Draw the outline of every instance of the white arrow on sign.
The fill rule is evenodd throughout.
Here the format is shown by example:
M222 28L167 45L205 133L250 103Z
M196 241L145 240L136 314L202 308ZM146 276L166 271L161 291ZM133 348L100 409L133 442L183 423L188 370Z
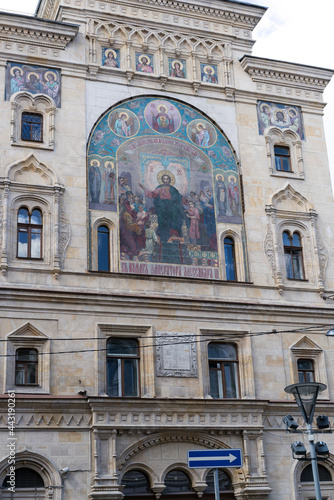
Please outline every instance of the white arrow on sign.
M225 456L199 457L191 457L188 459L192 462L201 461L229 461L230 463L236 460L237 460L238 457L230 453L229 455L224 457Z

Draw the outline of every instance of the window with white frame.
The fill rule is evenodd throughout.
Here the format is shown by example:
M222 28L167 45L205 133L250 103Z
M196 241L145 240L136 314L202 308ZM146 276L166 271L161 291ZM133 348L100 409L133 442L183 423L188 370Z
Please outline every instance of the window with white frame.
M23 90L12 95L11 100L12 111L11 115L11 142L12 146L17 146L53 150L55 146L55 122L56 106L52 98L43 94L31 94Z
M22 326L7 336L7 343L6 362L4 366L5 373L3 378L4 382L3 392L14 390L18 393L37 393L47 394L50 390L50 338L30 323L27 323Z
M302 142L298 134L294 131L290 129L281 129L277 127L271 127L266 129L265 136L270 175L284 177L304 179L304 171L302 151Z

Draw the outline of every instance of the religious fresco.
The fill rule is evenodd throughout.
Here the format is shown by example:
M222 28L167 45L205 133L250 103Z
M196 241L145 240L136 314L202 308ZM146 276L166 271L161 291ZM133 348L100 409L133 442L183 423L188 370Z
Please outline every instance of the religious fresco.
M6 73L5 100L9 100L14 93L21 91L27 91L33 94L41 93L47 95L53 99L57 107L61 107L61 76L60 71L55 69L11 62L7 62Z
M209 65L202 63L200 63L201 79L201 81L207 83L218 84L218 77L217 66L213 65Z
M169 76L171 77L184 79L187 77L186 74L186 61L177 59L170 58L168 59L169 69Z
M216 126L198 111L183 103L173 100L144 96L123 102L106 112L99 120L92 131L89 142L87 164L88 176L89 210L117 212L119 221L119 241L120 271L126 273L179 276L216 279L220 279L219 260L217 238L217 223L224 222L242 224L239 177L235 156L226 138Z
M120 68L120 50L107 48L102 47L102 64L104 67L119 68Z
M304 139L304 132L301 111L300 107L262 101L258 101L257 106L258 123L260 135L263 135L264 131L267 127L274 126L284 129L287 128L296 132L303 141Z
M144 54L140 53L135 53L135 61L136 71L146 73L153 74L154 70L153 55Z

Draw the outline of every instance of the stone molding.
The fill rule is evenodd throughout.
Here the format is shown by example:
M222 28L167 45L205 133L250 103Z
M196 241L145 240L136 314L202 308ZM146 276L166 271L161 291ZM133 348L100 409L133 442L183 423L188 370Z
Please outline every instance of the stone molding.
M259 82L269 84L277 84L287 86L301 88L310 91L322 92L328 84L334 73L334 71L329 69L314 67L300 64L296 64L251 56L243 56L240 61L242 67L251 77L254 82Z
M216 1L212 2L208 5L198 1L189 3L184 1L173 2L172 0L139 0L135 2L123 0L121 4L122 9L130 8L134 8L138 9L138 3L143 10L157 11L158 10L170 14L171 10L178 12L187 13L188 16L213 19L212 17L216 18L218 22L222 22L235 25L236 29L244 29L253 30L261 19L267 8L256 5L247 7L244 5L233 4L230 9L228 3L222 8L221 3ZM88 10L97 10L100 14L102 9L106 11L106 6L110 5L114 7L114 0L104 0L102 8L100 1L94 0L85 1L85 6L83 0L66 0L66 5L62 5L63 8L70 7L80 9L84 7ZM49 18L55 15L57 9L60 3L65 4L60 0L44 0L38 8L37 15L44 18Z
M78 32L79 26L57 22L52 22L36 18L32 18L27 16L20 16L1 13L0 34L0 41L22 43L30 45L36 45L40 47L64 50L69 43L74 40Z

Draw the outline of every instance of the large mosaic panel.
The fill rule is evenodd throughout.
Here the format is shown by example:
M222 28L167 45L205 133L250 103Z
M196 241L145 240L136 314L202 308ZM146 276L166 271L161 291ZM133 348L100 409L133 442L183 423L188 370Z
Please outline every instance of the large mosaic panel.
M151 97L140 97L121 103L104 114L93 129L88 146L88 178L89 210L117 212L119 220L119 241L120 271L126 273L220 279L217 237L217 222L242 223L239 177L235 156L226 138L216 125L198 111L178 101Z
M57 107L61 107L61 76L60 71L55 69L11 62L7 62L6 75L5 100L9 100L14 93L21 91L27 91L33 94L41 93L47 95L53 99Z
M260 135L263 135L264 131L267 127L274 126L283 129L287 128L296 132L303 141L304 137L304 134L301 110L298 106L293 106L276 103L262 101L258 101L257 105L258 123Z

